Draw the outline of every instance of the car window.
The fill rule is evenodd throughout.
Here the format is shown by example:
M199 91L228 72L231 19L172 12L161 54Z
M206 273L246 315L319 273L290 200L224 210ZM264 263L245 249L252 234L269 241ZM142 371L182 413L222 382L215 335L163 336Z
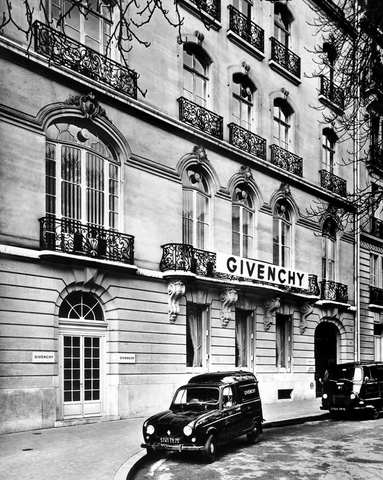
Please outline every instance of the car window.
M224 408L228 408L236 404L236 403L231 386L225 386L223 390L223 399L222 403Z
M176 407L180 407L202 405L217 405L219 400L219 392L218 388L206 387L186 387L180 389L177 391L173 400L172 405Z

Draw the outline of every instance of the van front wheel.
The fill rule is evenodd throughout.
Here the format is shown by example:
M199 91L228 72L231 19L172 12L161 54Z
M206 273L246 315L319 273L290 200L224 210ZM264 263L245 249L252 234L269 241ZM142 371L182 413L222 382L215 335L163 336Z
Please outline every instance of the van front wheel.
M376 420L379 416L380 412L380 408L374 406L370 411L370 418L374 420Z
M216 457L216 451L217 443L215 438L214 435L210 435L207 439L202 454L203 452L203 459L205 463L213 463Z

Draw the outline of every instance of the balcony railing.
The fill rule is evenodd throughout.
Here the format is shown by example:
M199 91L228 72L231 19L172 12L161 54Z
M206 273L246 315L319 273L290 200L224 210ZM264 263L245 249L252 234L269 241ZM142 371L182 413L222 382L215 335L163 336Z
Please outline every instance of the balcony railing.
M229 5L230 17L230 22L229 27L231 31L232 31L240 37L247 43L252 46L258 49L259 51L264 52L264 30L257 25L253 22L247 17L234 8L233 6Z
M221 13L221 1L219 0L189 0L194 4L195 4L197 8L204 12L208 14L216 20L220 21Z
M285 170L298 176L302 177L303 171L303 162L302 158L282 148L277 145L270 145L271 153L271 163Z
M168 244L163 246L163 253L160 265L160 271L175 270L194 273L198 275L210 277L214 276L216 261L216 255L215 253L197 249L190 245L186 244Z
M323 280L321 283L321 299L326 300L333 301L341 303L348 303L348 289L347 285L346 285L329 280Z
M330 102L338 107L343 110L344 108L344 98L343 91L338 87L329 79L326 76L322 75L320 77L320 94L324 97Z
M370 230L370 234L379 238L383 239L383 221L375 217L372 217L371 219Z
M234 146L244 151L262 159L266 159L266 140L251 132L233 123L228 125L229 129L229 142Z
M134 237L130 235L125 234L112 230L108 230L101 227L87 224L82 224L77 221L69 219L59 219L47 217L40 218L40 248L43 250L49 250L56 251L89 257L133 264L134 260Z
M376 305L383 306L383 289L374 286L370 286L370 302L368 303Z
M271 59L281 66L296 77L300 79L301 71L301 58L291 51L284 45L277 40L271 36Z
M37 21L34 24L35 46L35 51L40 54L48 58L50 62L56 65L64 66L85 76L91 79L109 86L118 91L130 97L137 98L137 73L130 69L121 65L96 51L41 23Z
M181 121L194 127L219 139L223 139L223 117L220 116L193 102L183 97L178 98L179 106L179 117Z
M381 145L371 145L369 151L367 162L368 167L379 170L381 174L383 170L383 149Z
M341 196L346 197L347 195L347 184L345 180L339 177L328 171L323 169L324 170L320 170L321 184L322 187L328 190Z
M246 278L219 272L216 271L216 253L197 249L190 245L178 243L162 245L163 253L160 265L160 270L164 272L167 271L177 271L190 272L201 276L217 278L232 281L246 281L260 285L269 285L274 287L277 285L266 282L250 278ZM287 292L318 296L320 295L317 276L309 273L308 278L308 289L304 289L282 285L279 286L280 289Z

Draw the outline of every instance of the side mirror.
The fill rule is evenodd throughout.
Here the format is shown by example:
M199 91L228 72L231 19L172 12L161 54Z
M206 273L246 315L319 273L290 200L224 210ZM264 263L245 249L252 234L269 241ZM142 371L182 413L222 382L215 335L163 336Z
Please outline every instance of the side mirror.
M318 379L319 383L323 384L323 382L322 378L320 378Z

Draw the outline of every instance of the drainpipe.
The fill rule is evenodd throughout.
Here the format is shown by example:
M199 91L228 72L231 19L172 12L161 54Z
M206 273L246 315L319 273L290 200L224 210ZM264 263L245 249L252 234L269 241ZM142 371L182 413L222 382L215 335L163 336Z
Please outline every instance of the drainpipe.
M356 212L355 223L355 229L354 264L354 277L355 299L356 308L355 312L354 335L354 361L358 362L361 360L360 349L360 294L360 234L361 222L359 212ZM358 80L357 87L355 108L357 109L356 116L356 125L354 125L354 137L353 141L354 155L354 193L360 191L360 134L358 126L360 125L360 83ZM356 18L356 24L358 39L360 34L359 19L359 11L358 0L355 0ZM356 49L356 68L359 69L359 60L358 49Z

